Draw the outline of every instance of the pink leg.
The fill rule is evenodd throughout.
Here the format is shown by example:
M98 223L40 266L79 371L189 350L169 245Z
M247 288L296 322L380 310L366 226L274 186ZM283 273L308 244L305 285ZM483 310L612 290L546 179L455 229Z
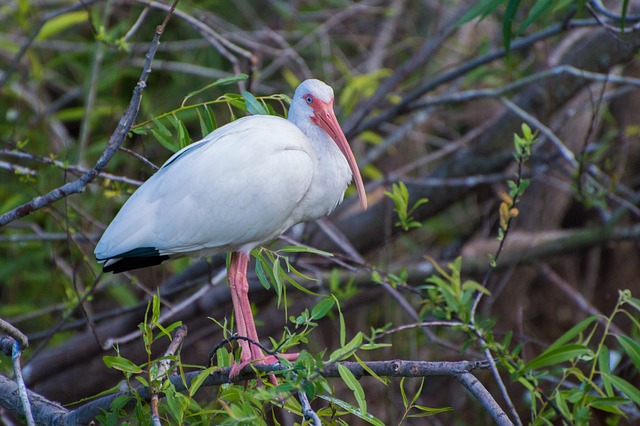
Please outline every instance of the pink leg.
M243 310L246 309L242 299L243 287L246 286L247 288L244 292L248 305L248 284L246 281L246 274L248 259L243 256L239 253L232 253L231 261L228 272L228 279L230 287L233 307L238 331L238 335L248 337L246 321L245 320L246 315ZM244 340L238 340L241 347L241 358L242 362L250 360L251 349L248 341ZM249 306L249 312L251 312Z
M255 342L259 342L248 296L248 282L246 277L249 258L248 254L235 251L232 255L228 275L232 299L237 325L239 335L250 339ZM256 360L265 358L260 348L245 340L240 340L242 351L241 358L242 362Z
M259 341L248 296L248 282L246 277L249 258L249 254L240 252L234 252L231 256L231 261L228 272L228 278L231 291L232 300L237 326L239 336L246 337L255 343ZM241 348L241 363L233 366L231 372L232 377L238 374L244 366L253 361L258 361L266 363L272 363L278 360L273 356L265 357L261 349L257 346L245 340L239 340ZM295 360L298 354L285 354L282 356L289 360ZM278 385L274 377L270 377L273 384Z

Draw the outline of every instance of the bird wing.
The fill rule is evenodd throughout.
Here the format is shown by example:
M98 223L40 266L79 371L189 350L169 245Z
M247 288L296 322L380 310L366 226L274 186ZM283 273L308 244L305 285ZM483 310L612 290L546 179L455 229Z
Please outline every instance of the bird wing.
M295 209L310 187L315 167L315 155L307 138L296 126L281 118L266 116L251 116L236 121L213 132L204 139L174 154L161 169L140 187L125 204L105 232L95 250L98 260L114 258L124 253L143 248L155 249L162 255L194 252L204 250L221 252L254 247L276 237L301 219Z

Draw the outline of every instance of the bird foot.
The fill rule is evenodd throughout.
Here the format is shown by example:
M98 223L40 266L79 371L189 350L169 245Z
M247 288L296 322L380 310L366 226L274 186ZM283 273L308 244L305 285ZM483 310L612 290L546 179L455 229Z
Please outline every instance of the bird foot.
M279 354L278 356L272 355L264 356L258 359L245 359L238 363L234 362L231 367L229 374L229 378L232 380L236 378L245 367L250 364L259 365L270 365L274 364L279 363L280 359L285 359L289 361L295 361L299 355L299 353L289 353L285 354ZM269 375L269 380L274 386L278 386L278 382L275 375Z

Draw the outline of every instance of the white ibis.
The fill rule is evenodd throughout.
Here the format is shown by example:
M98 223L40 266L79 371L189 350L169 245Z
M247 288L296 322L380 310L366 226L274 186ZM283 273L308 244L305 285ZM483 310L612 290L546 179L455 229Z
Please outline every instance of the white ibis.
M200 141L186 147L175 154L131 196L108 227L96 247L95 254L98 261L104 264L104 271L115 273L158 264L170 258L184 256L204 256L232 251L228 277L239 336L243 336L254 342L259 342L248 297L247 267L251 250L274 239L294 225L327 215L342 201L347 187L353 177L363 209L367 207L365 190L356 161L333 111L333 89L319 80L311 79L305 81L296 89L287 119L264 115L244 117L217 129ZM241 363L234 365L234 372L251 361L269 362L260 349L241 339Z

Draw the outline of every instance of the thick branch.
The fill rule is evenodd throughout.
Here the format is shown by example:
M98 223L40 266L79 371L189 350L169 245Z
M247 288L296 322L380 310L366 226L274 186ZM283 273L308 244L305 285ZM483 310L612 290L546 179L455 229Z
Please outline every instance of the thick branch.
M401 360L391 361L373 361L364 363L378 376L397 377L451 376L469 388L467 381L475 382L473 388L485 389L470 372L486 368L486 363L465 361L453 362L432 362ZM87 424L104 410L108 410L112 401L121 396L130 396L129 392L121 392L97 399L73 411L69 411L33 392L28 392L37 424L66 425ZM214 386L232 382L243 382L256 377L253 368L262 373L266 373L285 369L278 364L268 365L247 366L233 381L229 379L230 367L221 368L208 376L202 386ZM15 390L15 383L0 375L0 405L14 412L19 403ZM484 408L491 407L494 412L488 411L496 421L506 416L488 392L472 391L473 395L479 399ZM172 377L171 381L178 392L185 391L200 371L193 371L181 376ZM357 378L368 376L368 372L357 362L342 362ZM318 373L326 378L339 378L338 364L324 366ZM152 393L147 387L141 387L135 390L142 400L151 401ZM465 379L461 380L462 375Z

